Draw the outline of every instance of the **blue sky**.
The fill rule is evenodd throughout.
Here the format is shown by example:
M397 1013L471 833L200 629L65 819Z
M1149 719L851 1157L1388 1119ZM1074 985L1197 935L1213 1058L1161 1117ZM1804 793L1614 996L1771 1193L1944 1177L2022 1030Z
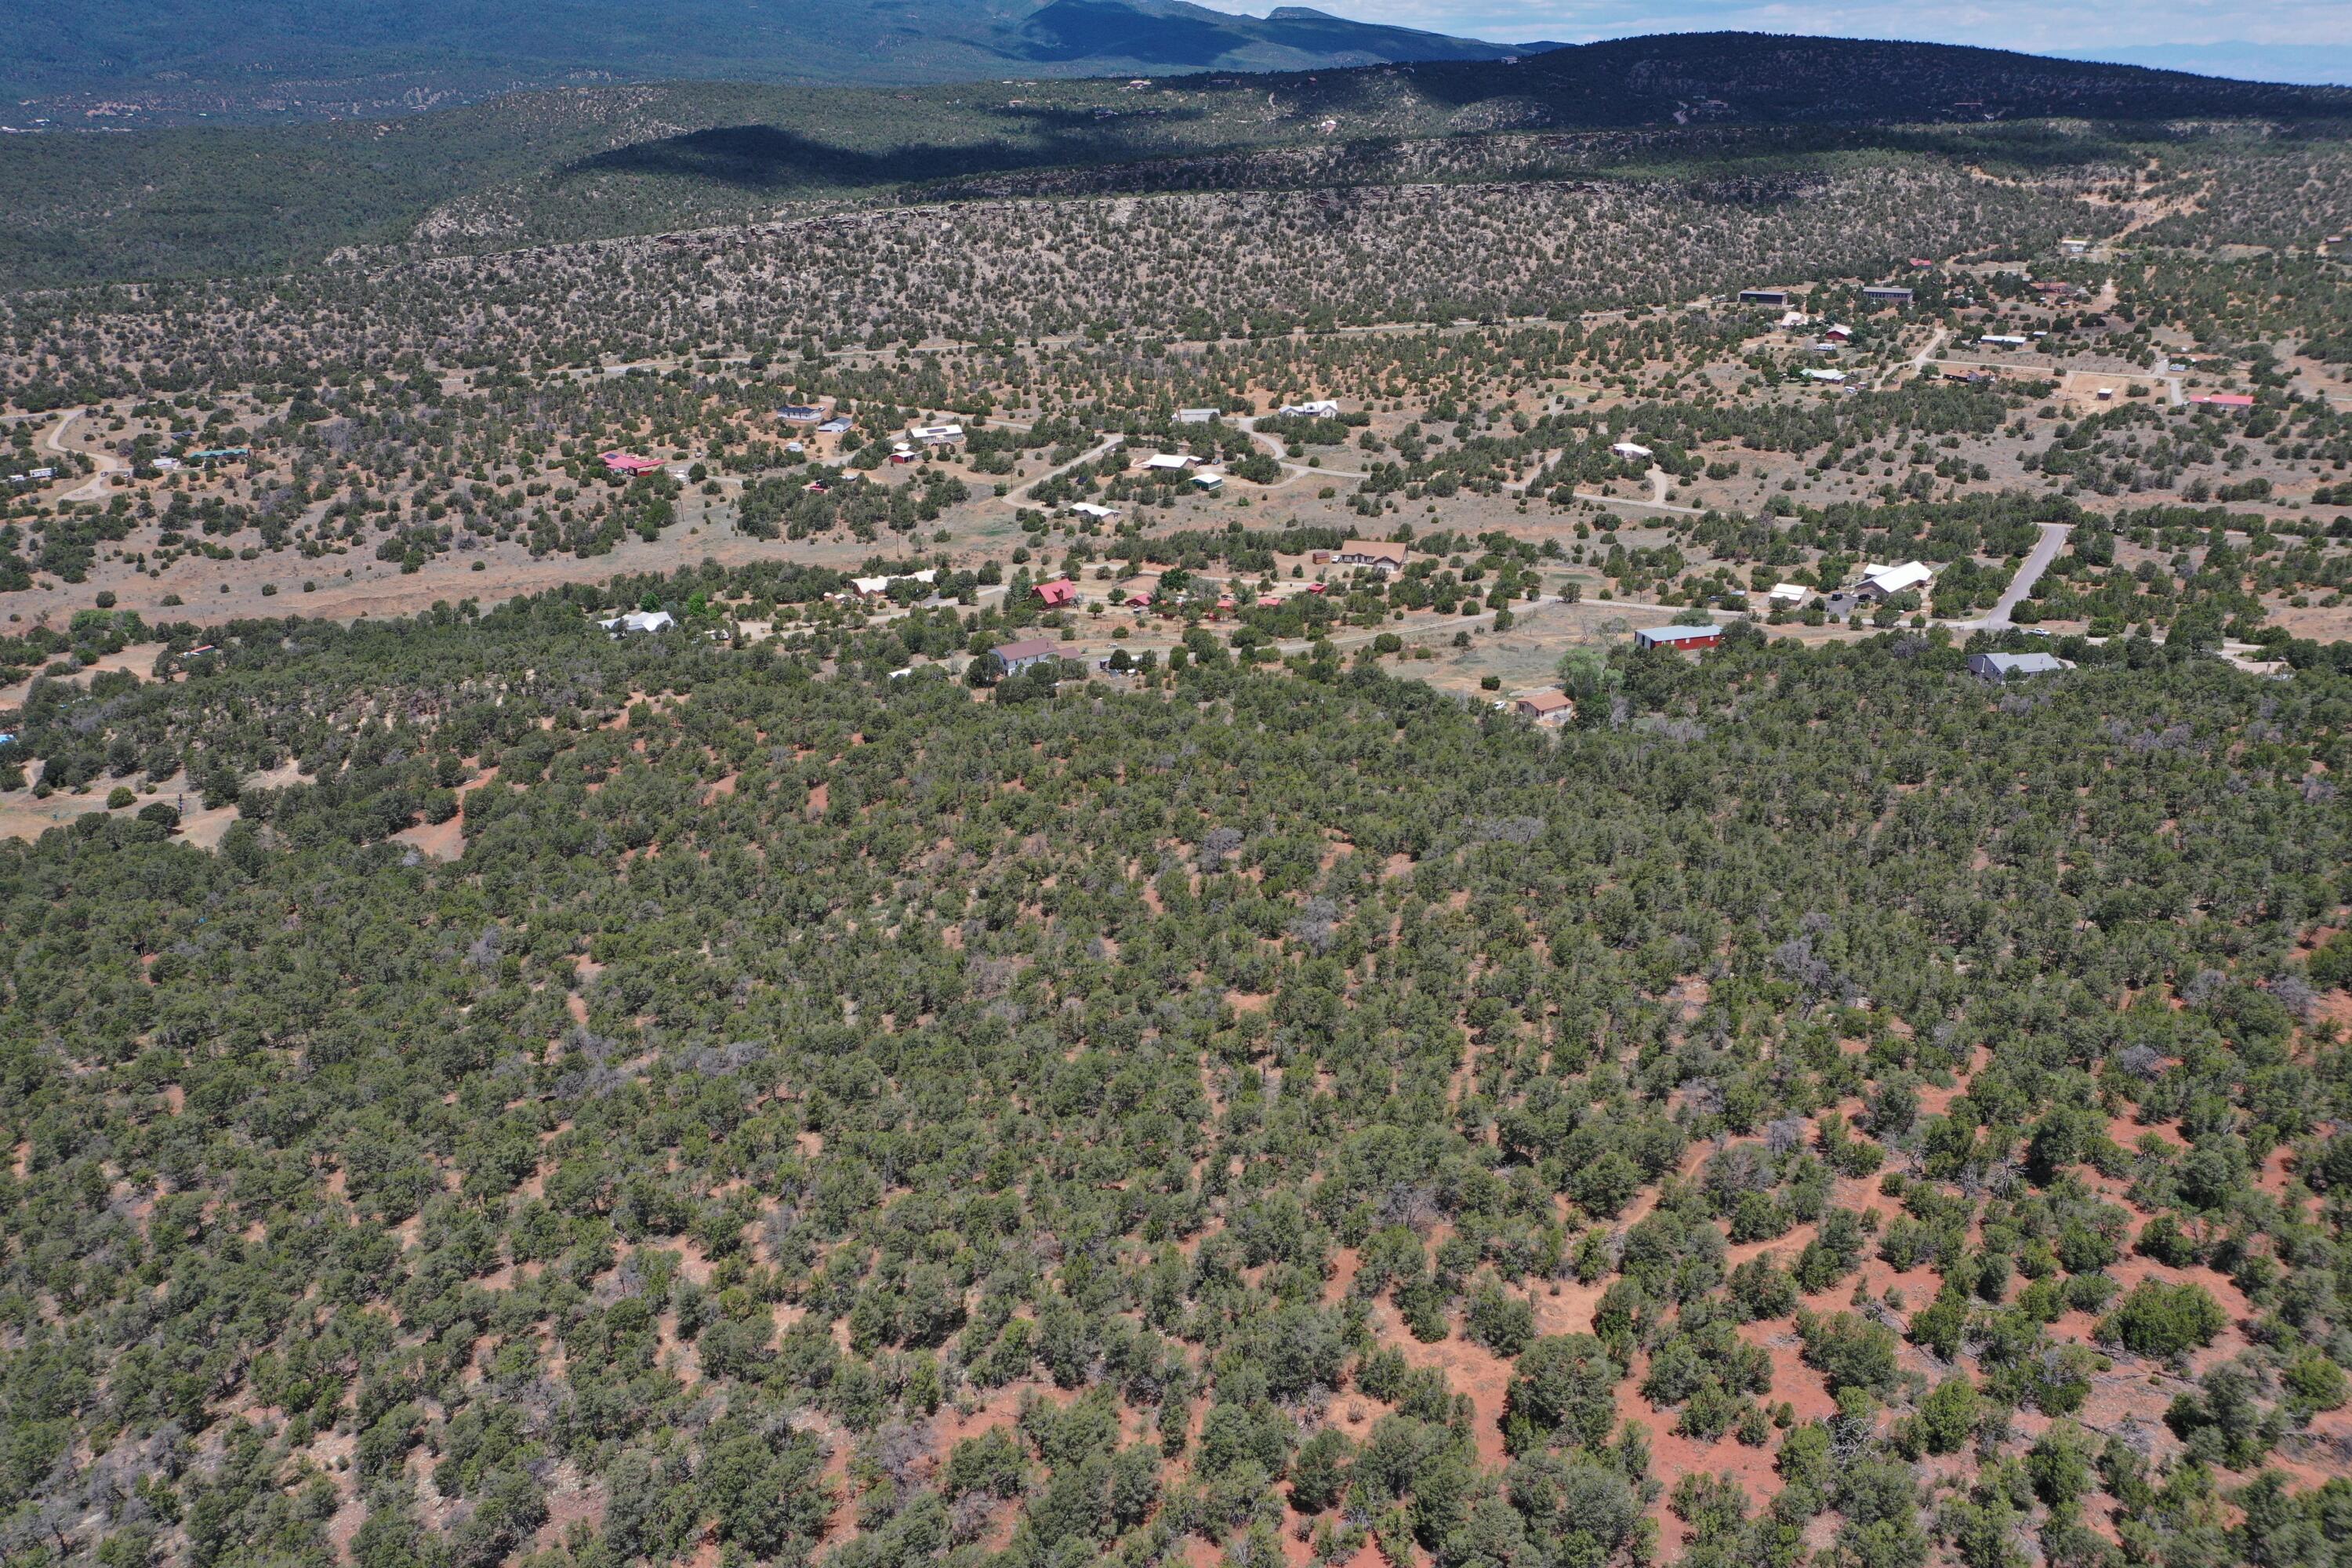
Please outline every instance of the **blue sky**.
M1669 31L1735 29L1967 43L2076 58L2102 58L2274 79L2352 82L2352 5L2335 0L1963 0L1930 6L1874 0L1321 0L1318 8L1349 17L1512 42L1546 38L1570 42ZM1204 0L1216 9L1263 15L1276 0Z

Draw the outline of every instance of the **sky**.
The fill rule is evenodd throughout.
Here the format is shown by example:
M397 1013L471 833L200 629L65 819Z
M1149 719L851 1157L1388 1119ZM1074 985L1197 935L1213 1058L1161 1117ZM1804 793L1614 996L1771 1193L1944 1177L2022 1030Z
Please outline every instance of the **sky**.
M1549 40L1573 43L1662 32L1730 29L1958 43L2277 80L2352 82L2352 5L2340 0L1958 0L1927 7L1909 0L1296 0L1340 16L1506 42ZM1203 0L1216 9L1263 15L1276 0Z

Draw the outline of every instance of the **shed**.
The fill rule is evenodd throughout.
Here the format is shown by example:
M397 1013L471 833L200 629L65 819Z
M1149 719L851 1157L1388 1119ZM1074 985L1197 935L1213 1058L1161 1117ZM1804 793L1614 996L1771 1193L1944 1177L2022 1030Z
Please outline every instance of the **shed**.
M1865 287L1862 291L1864 298L1874 302L1910 305L1915 300L1915 291L1911 287L1881 285Z
M1738 303L1745 304L1786 307L1790 302L1790 292L1784 289L1743 289L1738 295Z
M1711 647L1720 642L1721 627L1710 625L1679 625L1637 630L1634 635L1636 646L1644 648L1664 647L1680 649Z

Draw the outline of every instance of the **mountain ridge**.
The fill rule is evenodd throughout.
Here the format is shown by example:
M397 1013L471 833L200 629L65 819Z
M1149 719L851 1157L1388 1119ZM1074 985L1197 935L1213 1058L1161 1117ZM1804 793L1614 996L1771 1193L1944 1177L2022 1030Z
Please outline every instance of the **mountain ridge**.
M526 7L513 0L355 0L328 15L300 0L0 0L0 23L18 43L0 79L21 115L111 121L207 117L251 120L362 117L473 100L523 88L688 79L904 87L1015 75L1148 76L1198 70L1309 70L1400 61L1496 59L1521 47L1342 18L1301 6L1265 18L1229 15L1180 0L828 0L824 5L784 12L748 0L541 0Z

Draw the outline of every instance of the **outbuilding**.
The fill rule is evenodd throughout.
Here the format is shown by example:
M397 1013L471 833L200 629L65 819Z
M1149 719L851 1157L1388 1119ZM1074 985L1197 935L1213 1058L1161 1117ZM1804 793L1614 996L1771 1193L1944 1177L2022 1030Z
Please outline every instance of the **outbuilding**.
M1716 646L1721 639L1721 627L1711 625L1679 625L1637 630L1634 635L1636 646L1644 648L1691 649Z

